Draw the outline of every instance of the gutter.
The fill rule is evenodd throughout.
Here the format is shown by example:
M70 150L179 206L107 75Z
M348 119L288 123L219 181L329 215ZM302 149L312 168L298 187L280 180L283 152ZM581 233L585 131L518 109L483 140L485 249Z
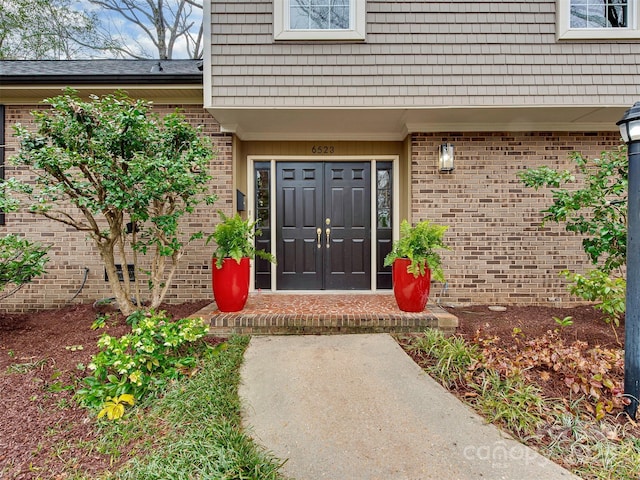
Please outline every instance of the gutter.
M85 85L104 85L125 84L129 85L133 84L146 85L164 85L171 84L175 85L186 84L193 85L198 84L202 85L203 81L202 73L194 74L171 74L161 73L156 75L128 75L124 74L114 75L75 75L71 74L59 75L0 75L0 85L47 85L58 86L62 84Z

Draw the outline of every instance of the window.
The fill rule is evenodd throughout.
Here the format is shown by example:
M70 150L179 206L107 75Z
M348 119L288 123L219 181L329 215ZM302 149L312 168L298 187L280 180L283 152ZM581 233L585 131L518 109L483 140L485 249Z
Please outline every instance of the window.
M349 0L317 0L313 2L310 0L290 0L289 5L289 26L291 30L348 30L350 26L350 9Z
M271 252L271 166L270 162L256 162L254 167L255 179L255 205L257 228L261 231L261 235L256 235L255 240L256 248ZM271 278L271 264L266 260L260 258L256 258L255 263L255 282L254 284L256 289L271 289L272 285Z
M629 39L640 38L640 32L638 28L638 0L558 0L558 37L563 40L568 39Z
M392 282L391 267L384 267L384 260L386 256L392 249L393 223L393 169L392 162L384 162L378 161L376 164L376 198L377 228L376 232L377 246L377 253L376 284L378 289L392 289Z
M274 0L274 40L365 40L366 0Z

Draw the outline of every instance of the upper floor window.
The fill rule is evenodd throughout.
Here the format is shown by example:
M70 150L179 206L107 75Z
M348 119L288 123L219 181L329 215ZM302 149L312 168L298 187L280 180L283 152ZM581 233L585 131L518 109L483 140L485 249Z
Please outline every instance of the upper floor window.
M365 40L366 0L274 0L274 39L279 40Z
M638 0L558 0L558 38L563 39L625 39L640 38L640 32L638 28Z

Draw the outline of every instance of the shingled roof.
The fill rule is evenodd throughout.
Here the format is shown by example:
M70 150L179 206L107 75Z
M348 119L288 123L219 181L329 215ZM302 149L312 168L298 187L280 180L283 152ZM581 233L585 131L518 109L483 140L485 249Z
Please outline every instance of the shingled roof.
M71 80L75 83L111 84L116 83L130 82L148 84L185 83L202 83L202 60L152 60L96 59L98 60L6 60L0 61L0 85L19 84L54 84Z

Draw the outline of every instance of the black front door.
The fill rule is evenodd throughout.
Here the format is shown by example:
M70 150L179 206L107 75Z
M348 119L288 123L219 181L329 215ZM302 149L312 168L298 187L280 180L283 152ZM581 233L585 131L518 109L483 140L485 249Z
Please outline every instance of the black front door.
M276 168L276 228L277 290L318 290L371 289L371 189L370 166L369 162L279 162Z

